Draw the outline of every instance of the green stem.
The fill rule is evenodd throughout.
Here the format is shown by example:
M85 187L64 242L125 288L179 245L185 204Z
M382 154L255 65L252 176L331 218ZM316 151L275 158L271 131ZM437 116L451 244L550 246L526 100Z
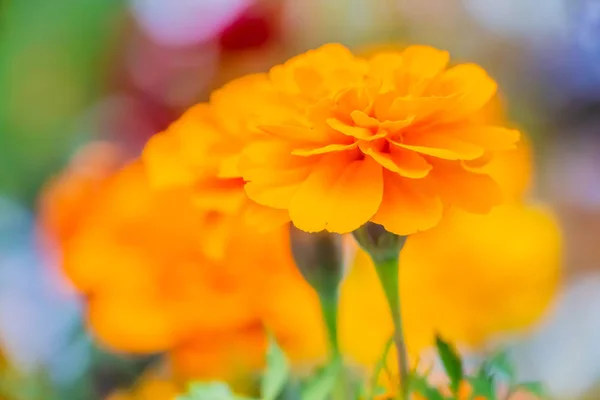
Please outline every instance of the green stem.
M337 323L338 317L338 295L337 290L333 291L324 291L324 293L319 293L319 299L328 337L330 353L330 363L335 364L339 363L339 367L338 378L333 393L333 398L336 400L347 400L346 393L346 385L341 352L339 344L338 327Z
M408 374L409 370L406 346L404 338L400 306L399 283L399 256L382 259L373 258L375 264L375 268L385 294L388 305L390 309L394 326L394 340L397 350L397 355L398 369L400 377L400 392L402 400L408 400Z
M319 293L319 299L322 313L328 337L331 354L331 358L334 359L340 356L340 350L338 336L337 320L338 318L338 298L337 293Z

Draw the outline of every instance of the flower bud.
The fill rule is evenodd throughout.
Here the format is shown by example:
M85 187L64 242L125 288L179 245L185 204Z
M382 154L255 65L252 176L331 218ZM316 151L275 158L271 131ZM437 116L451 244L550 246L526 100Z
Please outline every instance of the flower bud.
M368 222L353 232L353 236L361 247L376 261L383 261L397 258L399 253L403 246L407 237L397 235L386 230L383 226L370 222Z
M292 226L290 236L292 253L297 266L299 270L307 282L320 294L337 292L337 288L344 275L344 256L342 236L323 231L316 233L308 233L300 230Z

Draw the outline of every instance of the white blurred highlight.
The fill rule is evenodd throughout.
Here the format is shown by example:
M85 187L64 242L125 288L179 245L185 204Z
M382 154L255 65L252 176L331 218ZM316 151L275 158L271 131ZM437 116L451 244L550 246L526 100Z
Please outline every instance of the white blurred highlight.
M132 11L137 21L148 35L158 43L168 46L187 46L203 42L217 35L253 3L253 0L130 0Z
M479 24L499 35L522 37L527 40L541 36L551 35L563 30L566 26L565 4L563 0L463 0L466 9Z
M575 399L585 394L598 382L600 375L600 342L597 337L600 330L600 275L593 274L586 276L582 276L568 286L558 300L555 308L547 320L528 338L514 346L511 350L512 356L518 367L519 374L522 380L538 380L544 382L550 395L558 399Z

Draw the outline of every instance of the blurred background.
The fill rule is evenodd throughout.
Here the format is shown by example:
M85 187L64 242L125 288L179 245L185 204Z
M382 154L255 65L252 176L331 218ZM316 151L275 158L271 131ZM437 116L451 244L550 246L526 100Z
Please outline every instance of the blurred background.
M428 44L450 51L455 60L468 60L482 64L499 83L510 119L532 138L537 172L533 196L551 204L557 212L565 240L562 287L546 316L526 335L509 341L522 376L545 381L556 398L600 398L600 342L600 155L600 0L109 0L0 0L0 399L101 399L114 388L130 385L154 358L111 354L95 345L83 329L81 301L60 273L51 251L41 251L36 232L36 207L43 184L62 169L77 150L92 140L116 141L129 155L136 156L151 135L165 128L190 105L208 98L210 91L237 76L265 70L291 56L334 40L357 50L412 43Z

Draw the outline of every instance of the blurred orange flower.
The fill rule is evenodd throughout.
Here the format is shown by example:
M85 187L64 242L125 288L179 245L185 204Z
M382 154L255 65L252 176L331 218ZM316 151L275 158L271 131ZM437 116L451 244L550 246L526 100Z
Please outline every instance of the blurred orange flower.
M94 209L98 194L102 192L105 183L124 162L124 156L117 147L107 142L95 142L88 145L74 157L68 169L48 183L42 192L40 198L38 223L47 238L51 238L59 244L64 244L77 230L81 216Z
M485 213L503 200L495 182L486 174L470 168L470 164L479 165L491 159L496 151L512 149L520 137L517 131L483 123L477 116L495 94L497 85L480 67L467 63L447 69L449 53L424 46L411 46L401 52L383 52L366 59L356 57L341 45L331 44L301 55L271 69L265 89L255 89L250 107L257 110L247 129L253 137L243 150L239 168L246 183L246 192L253 201L278 211L287 211L292 222L300 229L311 232L326 230L341 233L351 232L368 221L379 223L391 232L406 235L431 228L439 222L445 210L452 206L476 213ZM234 115L239 108L232 106L229 111Z
M241 134L256 111L247 99L252 97L255 91L265 87L267 82L263 75L250 75L231 83L213 93L210 104L202 103L191 108L165 131L153 136L146 145L141 159L146 166L151 187L158 190L167 188L184 187L192 189L193 203L201 209L211 209L219 212L223 216L233 216L234 218L212 218L202 231L210 233L211 248L207 249L208 255L215 258L221 257L227 241L234 228L233 224L241 216L261 231L266 231L273 227L280 227L288 220L286 212L275 212L248 199L243 190L244 182L238 168L241 150L248 139ZM231 109L240 110L232 114Z
M291 308L301 304L315 311L312 318L320 324L317 297L295 268L289 248L289 234L285 226L262 235L234 215L229 218L233 225L221 258L215 259L207 256L202 241L209 239L206 218L227 219L216 206L203 208L194 203L193 188L184 186L155 190L150 186L143 163L135 161L118 170L96 160L105 156L104 148L96 154L97 146L86 150L88 164L84 169L79 161L46 189L40 216L46 235L60 242L64 272L87 300L87 320L92 331L103 344L120 351L148 353L170 350L177 375L198 378L230 378L244 368L255 368L263 363L266 339L265 326L273 325L272 331L292 346L301 345L302 341L292 342L282 336L302 329L286 313L276 314L269 311L273 305L272 288L281 282L293 282ZM324 343L318 349L325 349L324 338L318 328L310 340ZM286 324L275 323L274 318L288 318Z

